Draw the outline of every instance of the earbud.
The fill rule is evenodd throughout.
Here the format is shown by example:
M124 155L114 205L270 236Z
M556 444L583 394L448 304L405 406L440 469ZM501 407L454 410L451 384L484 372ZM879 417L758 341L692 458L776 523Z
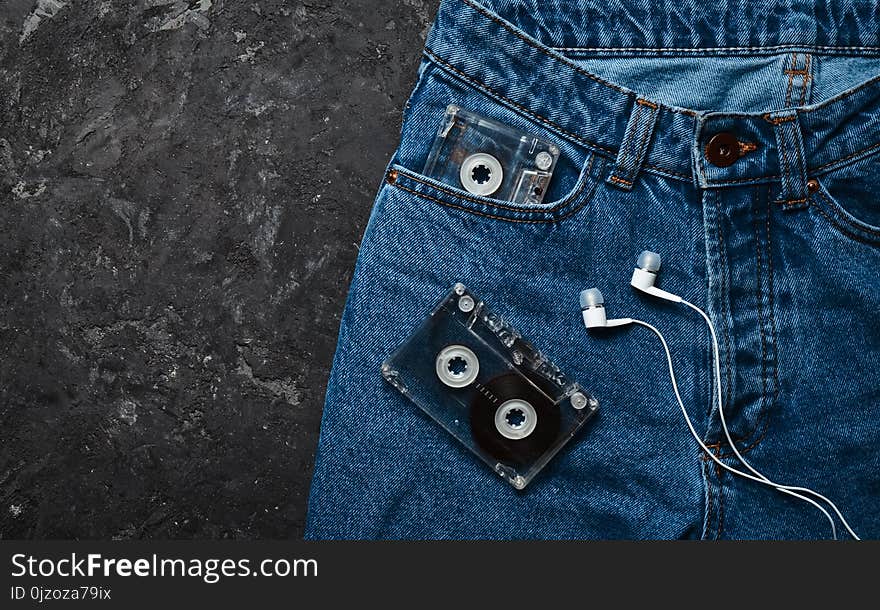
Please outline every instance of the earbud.
M660 289L654 286L661 263L661 259L659 254L645 250L639 256L637 262L637 266L634 270L631 280L631 286L641 291L654 296L678 303L682 303L682 298L678 296Z
M632 318L607 319L604 304L604 298L601 292L596 288L591 288L581 292L579 298L584 324L587 329L598 328L605 328L628 325L632 323Z
M699 307L671 293L662 290L654 286L661 263L659 254L644 250L639 257L631 279L631 286L647 294L687 306L700 314L709 328L712 341L712 360L715 390L713 400L717 405L719 417L726 439L738 461L746 468L748 472L733 467L720 459L704 442L694 427L679 390L669 346L661 332L654 326L642 320L629 318L607 320L602 293L596 287L582 291L579 298L584 324L587 329L616 327L631 324L642 326L654 332L660 340L665 353L674 393L690 433L704 453L716 463L717 467L744 478L769 487L808 503L818 509L830 521L833 537L837 540L837 531L834 519L826 508L808 496L812 496L828 504L834 511L852 537L859 539L837 506L825 496L809 488L778 484L770 479L755 468L743 457L729 431L724 412L719 349L716 330L710 316Z

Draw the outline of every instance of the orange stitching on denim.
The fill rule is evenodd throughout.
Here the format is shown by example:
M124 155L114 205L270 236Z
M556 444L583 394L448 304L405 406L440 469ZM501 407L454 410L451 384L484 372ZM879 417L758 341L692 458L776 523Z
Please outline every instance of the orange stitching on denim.
M652 109L657 110L659 106L657 104L644 99L640 98L636 100L636 103L641 105L646 106Z
M465 211L483 217L512 222L523 223L537 223L552 222L552 219L518 219L485 213L471 208L454 204L404 186L400 184L395 184L394 186L419 197L433 201L441 205Z
M740 156L756 151L758 148L758 144L755 142L749 142L737 141Z
M774 125L778 125L782 123L793 121L796 119L796 115L791 115L779 117L773 117L770 113L766 113L762 115L764 119Z
M873 150L880 148L880 142L879 142L838 159L813 168L813 171L818 171L834 165L838 163L842 163L867 152Z
M790 73L788 73L788 85L784 103L785 108L791 106L791 96L793 84L793 75ZM792 52L792 56L791 63L792 67L796 66L797 58L797 54Z
M796 130L793 135L795 140L794 150L795 156L795 162L797 165L797 171L799 172L798 179L805 182L800 186L805 187L809 172L804 155L803 133L799 125L792 127Z
M812 79L811 68L811 54L805 54L805 63L804 72L802 75L802 88L799 106L803 106L806 101L809 84Z
M772 294L773 287L772 243L770 226L770 188L768 185L767 194L768 203L766 224L767 228L768 260L768 278L770 282L770 304L771 331L773 338L774 361L773 374L774 388L771 406L775 406L778 402L779 390L778 364L777 335L775 314L772 310L773 299ZM733 438L734 442L746 442L757 433L759 429L764 428L759 436L748 445L740 450L741 455L748 453L753 449L765 438L769 430L769 408L761 410L756 421L755 427L747 434L739 438ZM760 249L758 239L757 223L755 223L756 251L760 260ZM725 454L718 453L720 458L732 457L736 454L732 452ZM757 188L755 194L755 203L757 203ZM763 335L763 326L760 327ZM763 315L759 313L759 319Z
M760 434L747 446L741 450L742 454L748 453L764 439L769 429L769 415L770 408L765 406L761 410L755 423L755 427L740 440L744 442L751 438L763 428ZM760 270L764 263L759 263L757 272L758 288L759 322L763 317L762 297L763 291L761 287ZM756 245L756 253L758 261L763 260L757 221L757 214L755 214L754 230ZM774 387L773 398L770 406L775 405L778 397L778 373L775 369L776 364L774 361ZM762 337L762 370L766 363L766 354L763 343L766 336L763 325L759 325ZM766 405L766 368L762 373L762 403ZM772 211L769 203L771 187L767 186L766 198L768 203L766 214L768 214L767 225L769 232L769 215ZM772 274L772 259L768 253L768 273ZM756 188L753 203L755 210L757 209L758 190ZM775 329L775 316L771 313L771 323ZM777 353L775 343L776 335L774 329L774 354ZM772 247L770 240L770 234L768 231L768 248Z
M690 47L552 47L555 51L574 53L607 52L663 52L680 53L691 52L698 56L722 53L728 53L736 51L751 54L760 53L778 55L782 52L789 52L793 49L803 52L812 51L840 52L851 56L854 52L868 51L872 53L880 51L880 46L856 46L810 45L784 44L782 45L760 46L702 47L698 48Z
M615 175L613 175L609 177L611 181L628 186L632 186L633 182L620 178Z

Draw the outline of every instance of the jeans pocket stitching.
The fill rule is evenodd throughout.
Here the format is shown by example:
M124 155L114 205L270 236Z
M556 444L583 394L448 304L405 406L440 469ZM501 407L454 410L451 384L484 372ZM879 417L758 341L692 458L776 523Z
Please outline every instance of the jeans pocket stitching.
M880 245L880 228L867 224L854 216L828 194L823 186L811 199L812 205L825 219L831 226L844 235L860 242L875 246Z
M576 186L566 195L551 207L543 208L520 207L487 198L474 197L462 191L457 191L394 163L386 175L386 180L389 185L402 190L420 198L426 199L444 206L488 218L519 223L554 223L564 220L579 211L591 201L601 180L593 174L601 173L604 165L601 159L597 162L597 155L592 154L580 175ZM402 183L401 178L414 182L422 186L422 191ZM396 172L396 178L392 178L392 172Z

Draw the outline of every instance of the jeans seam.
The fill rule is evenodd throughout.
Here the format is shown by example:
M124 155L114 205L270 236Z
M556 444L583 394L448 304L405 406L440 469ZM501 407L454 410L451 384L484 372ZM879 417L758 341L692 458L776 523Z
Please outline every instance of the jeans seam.
M802 88L799 106L804 106L806 102L808 88L809 84L812 79L811 69L812 59L812 54L805 54L805 62L804 71L801 76L802 80Z
M719 181L715 181L710 184L716 186L740 184L750 184L759 183L766 180L775 180L781 178L781 175L773 175L760 177L735 179Z
M610 154L616 154L616 150L597 144L567 130L556 123L530 110L448 63L426 46L425 53L439 65L456 74L468 82L475 84L494 97L516 108L535 119L589 147L604 151ZM560 55L553 48L553 53L528 38L481 7L468 0L461 1L510 32L527 44L542 53L599 83L628 96L634 95L634 93L618 87L579 67ZM857 93L875 82L880 82L880 75L849 91L827 101L829 103L839 101ZM718 186L736 184L757 183L761 181L779 178L778 174L763 177L715 182ZM654 166L646 163L645 167L660 173L691 180L690 175ZM818 166L817 170L842 162L871 148L869 147L852 155ZM695 112L684 109L664 106L664 109L689 116L695 116ZM876 49L880 51L880 47L814 47L818 49ZM825 104L812 108L803 109L799 112L808 113L824 108ZM747 113L724 113L729 116L754 116ZM753 47L758 50L766 47Z
M809 200L810 199L805 197L805 198L782 200L776 200L775 203L781 205L785 211L800 209L804 209Z
M772 215L773 211L768 191L766 211L766 233L768 276L768 305L772 343L773 360L772 365L772 377L773 385L772 398L769 406L772 410L777 407L780 390L779 371L778 331L775 313L775 272L773 260L772 221ZM767 420L765 431L769 428L769 420Z
M796 68L797 56L797 52L792 52L791 57L791 70L786 70L783 63L783 73L788 75L788 85L786 94L784 102L784 107L790 107L791 103L791 96L793 85L794 72L793 74L792 70Z
M772 45L770 46L742 46L697 48L679 47L548 47L557 52L582 53L599 52L661 52L677 53L684 52L686 56L705 56L722 54L729 51L744 52L762 51L776 54L796 49L804 53L806 49L831 52L836 51L844 52L865 51L880 53L880 46L847 46L825 45Z
M796 115L792 114L782 116L774 117L772 113L765 113L761 115L763 119L770 123L774 125L778 125L787 122L795 121Z
M758 285L756 292L758 308L759 329L762 347L762 395L761 402L762 406L758 414L755 425L752 430L739 437L732 435L734 443L747 443L763 428L760 435L739 451L743 454L748 453L758 445L764 438L769 428L768 417L769 407L775 404L778 393L778 373L775 369L774 362L774 397L769 406L767 402L767 388L769 384L766 365L767 343L767 338L763 323L764 315L764 308L763 303L764 293L761 275L764 257L760 243L760 237L757 220L753 221L756 250L756 261L760 261L756 274ZM753 197L753 210L757 210L757 201L759 190L755 188L755 193ZM735 455L733 451L725 454L719 449L719 458L730 457ZM767 199L769 206L770 195L768 187ZM775 327L775 318L770 324ZM768 218L768 237L769 235L769 216ZM771 269L767 272L772 274Z
M747 440L757 432L767 410L768 380L767 360L768 348L767 334L764 325L764 301L763 272L765 262L757 218L754 214L753 224L756 253L756 292L758 323L761 343L761 382L762 388L759 414L755 427L743 440ZM753 210L757 211L758 188L755 193L753 201Z
M705 521L702 535L703 539L708 539L714 513L714 504L713 483L711 479L711 472L708 465L709 459L704 453L700 456L701 462L701 468L704 479L706 483L706 491L707 489Z
M844 157L813 168L813 172L817 172L844 162L876 149L880 148L880 141L867 147L861 149ZM837 167L833 168L837 170Z
M714 462L716 475L718 482L718 520L715 540L719 540L722 536L724 520L724 492L722 478L722 469L720 465Z
M751 439L763 428L760 434L745 447L739 450L741 454L748 453L758 445L764 438L769 428L768 419L769 406L767 402L767 389L769 380L767 376L766 357L767 357L766 332L763 325L764 313L763 299L764 295L761 273L764 264L757 219L753 223L755 241L757 269L756 273L757 283L756 297L757 297L759 328L762 347L762 389L761 408L758 414L755 425L752 430L738 438L734 437L734 442L747 442ZM756 187L753 197L753 211L757 210L759 191ZM718 455L721 459L735 454L731 450L731 453ZM774 394L778 393L778 381L774 385ZM767 198L769 205L770 194L768 186ZM774 376L778 379L778 373L774 370ZM774 395L772 406L776 399Z
M634 182L619 177L615 175L611 175L609 178L611 181L622 184L628 186L632 186Z
M727 383L724 395L725 399L725 405L729 406L733 403L732 380L732 353L730 333L730 329L727 321L732 315L730 308L729 293L728 272L729 274L726 248L726 244L724 240L722 228L719 223L717 230L719 245L719 253L721 257L722 277L722 311L725 315L725 323L723 329L723 337L726 354L725 363L725 378Z

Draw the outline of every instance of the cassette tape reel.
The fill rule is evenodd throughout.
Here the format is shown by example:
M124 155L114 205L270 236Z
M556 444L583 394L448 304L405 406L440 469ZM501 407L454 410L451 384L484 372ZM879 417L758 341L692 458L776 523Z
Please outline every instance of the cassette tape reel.
M587 391L567 376L500 316L493 312L462 284L456 284L415 332L381 367L384 378L429 415L517 489L523 489L597 410L598 403Z
M472 194L525 204L541 204L561 151L556 145L535 136L465 110L456 105L449 105L428 158L423 173L440 181L466 190Z

